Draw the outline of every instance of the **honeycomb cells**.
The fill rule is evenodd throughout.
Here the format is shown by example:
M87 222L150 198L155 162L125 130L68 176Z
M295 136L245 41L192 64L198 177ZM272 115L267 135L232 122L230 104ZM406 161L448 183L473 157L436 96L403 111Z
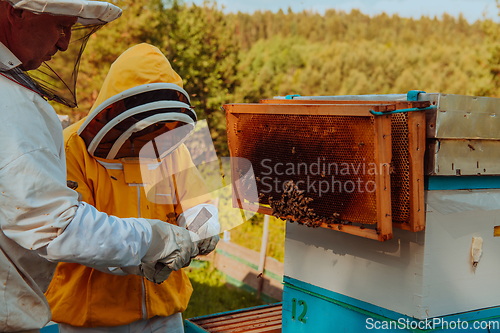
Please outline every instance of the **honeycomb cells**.
M400 223L410 223L410 172L409 149L409 144L408 113L398 113L392 115L391 124L392 146L392 160L391 165L392 169L391 176L391 203L393 222Z
M375 188L374 137L373 117L314 115L246 114L239 114L237 122L228 126L238 140L231 142L232 156L245 158L251 162L254 171L261 204L269 204L269 198L275 199L282 197L284 183L291 180L313 200L307 204L318 216L328 218L339 215L341 220L374 225L377 221ZM410 223L410 176L408 115L403 113L392 114L391 126L392 146L391 177L391 195L392 221L398 223ZM246 193L240 193L244 199Z
M319 216L327 218L339 215L341 220L375 225L377 221L375 187L375 174L377 167L374 162L374 126L372 117L312 115L246 114L239 114L237 123L229 127L237 137L237 142L232 142L232 156L250 159L254 171L261 204L268 204L270 198L281 198L284 184L291 179L312 201L307 204Z

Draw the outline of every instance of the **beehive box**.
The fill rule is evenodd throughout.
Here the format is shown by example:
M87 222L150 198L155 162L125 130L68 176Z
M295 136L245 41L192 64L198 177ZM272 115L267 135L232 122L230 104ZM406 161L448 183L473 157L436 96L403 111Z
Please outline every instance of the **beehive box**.
M499 273L496 254L500 249L500 217L499 136L500 99L440 94L420 94L417 99L432 102L435 109L426 112L426 154L424 158L426 222L425 230L413 234L396 228L391 240L381 243L328 230L320 232L294 224L287 225L285 245L283 332L355 332L370 331L368 323L408 323L425 325L413 327L450 332L457 330L438 323L449 323L453 326L460 322L472 331L475 323L490 325L490 332L499 330L500 294L495 282ZM346 96L314 97L302 97L289 103L382 103L407 99L407 95L388 95L384 96ZM474 267L471 249L473 238L483 239L482 258ZM411 332L416 330L401 325L392 331ZM300 322L296 317L297 313L303 315ZM304 306L293 308L299 301ZM425 326L426 321L431 323L430 327Z
M334 102L309 102L291 103L280 101L265 103L256 104L225 104L228 126L228 139L231 156L249 160L253 168L260 198L259 203L254 202L246 195L244 184L240 184L235 204L243 208L275 215L314 227L320 226L383 241L392 238L392 226L414 231L424 229L423 170L423 156L425 149L425 112L402 113L374 116L371 112L388 112L413 107L428 107L430 102ZM295 185L302 184L302 193L283 193L282 185L291 180ZM236 164L233 169L233 174L243 174ZM290 196L301 200L295 204ZM307 209L307 213L300 212L303 208Z
M212 315L197 317L185 321L185 333L192 333L208 332L219 333L281 333L281 329L282 303L271 304L252 308L233 311Z
M262 100L261 103L285 103L289 104L318 103L384 103L400 101L427 101L436 108L426 111L426 138L425 175L432 176L495 176L500 175L500 116L500 98L469 96L438 93L426 93L418 91L411 91L407 94L372 95L322 96L297 96L292 99L280 98L269 100Z

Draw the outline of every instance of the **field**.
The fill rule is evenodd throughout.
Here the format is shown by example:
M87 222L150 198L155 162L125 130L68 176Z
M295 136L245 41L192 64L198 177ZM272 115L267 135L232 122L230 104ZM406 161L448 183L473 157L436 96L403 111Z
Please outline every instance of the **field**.
M219 272L208 263L194 261L192 265L186 270L191 281L194 290L189 304L187 309L183 314L183 318L190 318L233 310L242 309L259 305L266 304L261 300L257 299L256 295L247 291L232 286L227 284L223 273Z

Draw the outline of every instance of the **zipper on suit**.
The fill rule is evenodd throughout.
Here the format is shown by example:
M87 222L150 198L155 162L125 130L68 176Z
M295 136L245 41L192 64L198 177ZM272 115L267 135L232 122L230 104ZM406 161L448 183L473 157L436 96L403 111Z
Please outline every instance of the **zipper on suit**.
M142 276L141 280L142 288L142 308L143 320L147 320L147 314L146 297L146 293L144 279ZM145 185L143 184L128 184L131 186L136 186L137 190L138 213L138 217L141 218L141 201L140 196L141 198L140 187Z

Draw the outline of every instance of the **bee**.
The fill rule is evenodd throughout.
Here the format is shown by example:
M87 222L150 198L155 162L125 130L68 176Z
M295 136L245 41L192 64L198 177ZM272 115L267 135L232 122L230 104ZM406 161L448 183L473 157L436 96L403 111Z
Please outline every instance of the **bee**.
M74 190L78 188L78 183L74 181L68 180L67 181L67 187L68 187ZM110 177L113 178L116 180L116 178L114 177Z
M295 154L296 151L294 146L292 149L292 154Z

